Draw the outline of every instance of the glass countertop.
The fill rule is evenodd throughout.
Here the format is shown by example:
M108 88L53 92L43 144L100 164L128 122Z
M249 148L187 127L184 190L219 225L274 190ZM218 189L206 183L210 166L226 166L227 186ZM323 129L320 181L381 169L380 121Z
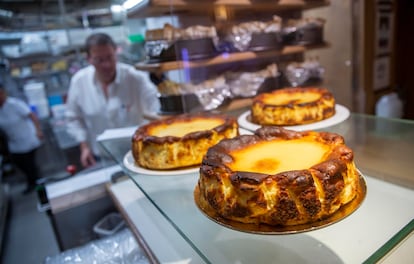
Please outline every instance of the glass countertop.
M244 232L226 227L208 218L199 210L194 201L193 193L198 180L198 171L188 171L178 175L169 175L165 174L151 175L151 173L131 171L125 163L131 148L131 137L106 140L101 142L104 149L116 160L144 194L175 229L201 257L207 263L362 263L368 259L382 247L414 218L414 176L412 172L414 152L414 122L352 113L348 119L339 124L319 130L334 132L344 136L346 144L354 150L355 163L363 175L367 186L367 193L365 199L357 210L347 217L338 222L319 229L301 233L277 235L267 235Z

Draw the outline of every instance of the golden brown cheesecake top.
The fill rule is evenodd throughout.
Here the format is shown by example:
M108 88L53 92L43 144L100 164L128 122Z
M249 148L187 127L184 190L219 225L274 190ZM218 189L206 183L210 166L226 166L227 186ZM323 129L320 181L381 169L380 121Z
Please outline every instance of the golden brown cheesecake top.
M157 141L161 140L174 141L186 138L195 138L211 134L211 130L214 130L218 132L225 129L230 124L236 122L235 118L227 116L211 114L201 113L199 114L184 114L160 120L154 121L137 129L133 137L134 141L141 140Z
M274 140L269 142L263 141L243 149L233 151L229 154L235 159L226 165L233 170L236 170L268 174L276 174L284 171L295 170L300 170L307 169L322 161L329 148L327 145L313 140L312 137L305 137L307 138L295 139L287 141L283 140Z
M264 93L257 96L253 101L259 101L266 105L286 107L287 106L298 105L302 105L315 103L319 100L324 99L330 99L334 97L328 90L324 88L320 88L312 87L303 88L297 87L299 88L288 88L277 90L271 93Z
M150 127L149 131L149 135L160 137L169 136L182 137L187 134L203 130L209 130L223 124L225 120L219 119L205 119L195 118L192 120L179 120L171 124L164 123L157 126Z
M281 127L271 126L259 128L254 135L242 135L236 138L223 140L218 144L210 148L203 161L203 165L223 166L228 170L237 174L237 180L252 180L258 183L268 177L275 175L283 175L287 172L290 174L300 176L304 170L312 168L317 168L321 171L325 171L340 170L345 165L345 161L353 161L353 152L344 143L343 137L337 134L325 132L301 131L303 132L287 130Z

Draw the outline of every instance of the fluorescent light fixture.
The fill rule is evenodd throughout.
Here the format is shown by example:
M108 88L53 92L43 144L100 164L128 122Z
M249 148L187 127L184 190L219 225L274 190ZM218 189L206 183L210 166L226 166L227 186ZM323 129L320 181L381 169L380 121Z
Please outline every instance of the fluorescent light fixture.
M126 0L122 5L122 7L126 9L126 10L131 9L137 6L145 0Z
M112 16L114 22L123 22L125 20L126 16L126 10L120 5L112 5L110 8Z
M111 5L111 7L110 8L112 13L120 13L124 11L124 7L120 5Z

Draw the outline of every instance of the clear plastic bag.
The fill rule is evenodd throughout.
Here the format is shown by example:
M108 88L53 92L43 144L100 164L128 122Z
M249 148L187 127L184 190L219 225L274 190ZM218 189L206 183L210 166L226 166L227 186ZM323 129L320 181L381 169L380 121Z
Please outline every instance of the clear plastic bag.
M48 256L45 260L44 264L63 264L74 263L103 264L101 263L110 264L145 264L150 263L142 250L137 243L132 233L128 228L125 228L113 235L105 237L105 238L93 241L83 246L71 249L63 252L55 256Z

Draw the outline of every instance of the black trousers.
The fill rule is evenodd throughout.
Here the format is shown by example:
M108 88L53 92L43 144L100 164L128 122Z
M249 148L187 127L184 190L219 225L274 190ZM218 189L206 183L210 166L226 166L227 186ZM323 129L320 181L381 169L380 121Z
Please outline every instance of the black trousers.
M31 151L26 153L12 153L11 156L13 162L24 174L26 178L28 186L34 186L36 185L36 181L39 177L39 169L36 162L36 153L37 149L35 149Z

